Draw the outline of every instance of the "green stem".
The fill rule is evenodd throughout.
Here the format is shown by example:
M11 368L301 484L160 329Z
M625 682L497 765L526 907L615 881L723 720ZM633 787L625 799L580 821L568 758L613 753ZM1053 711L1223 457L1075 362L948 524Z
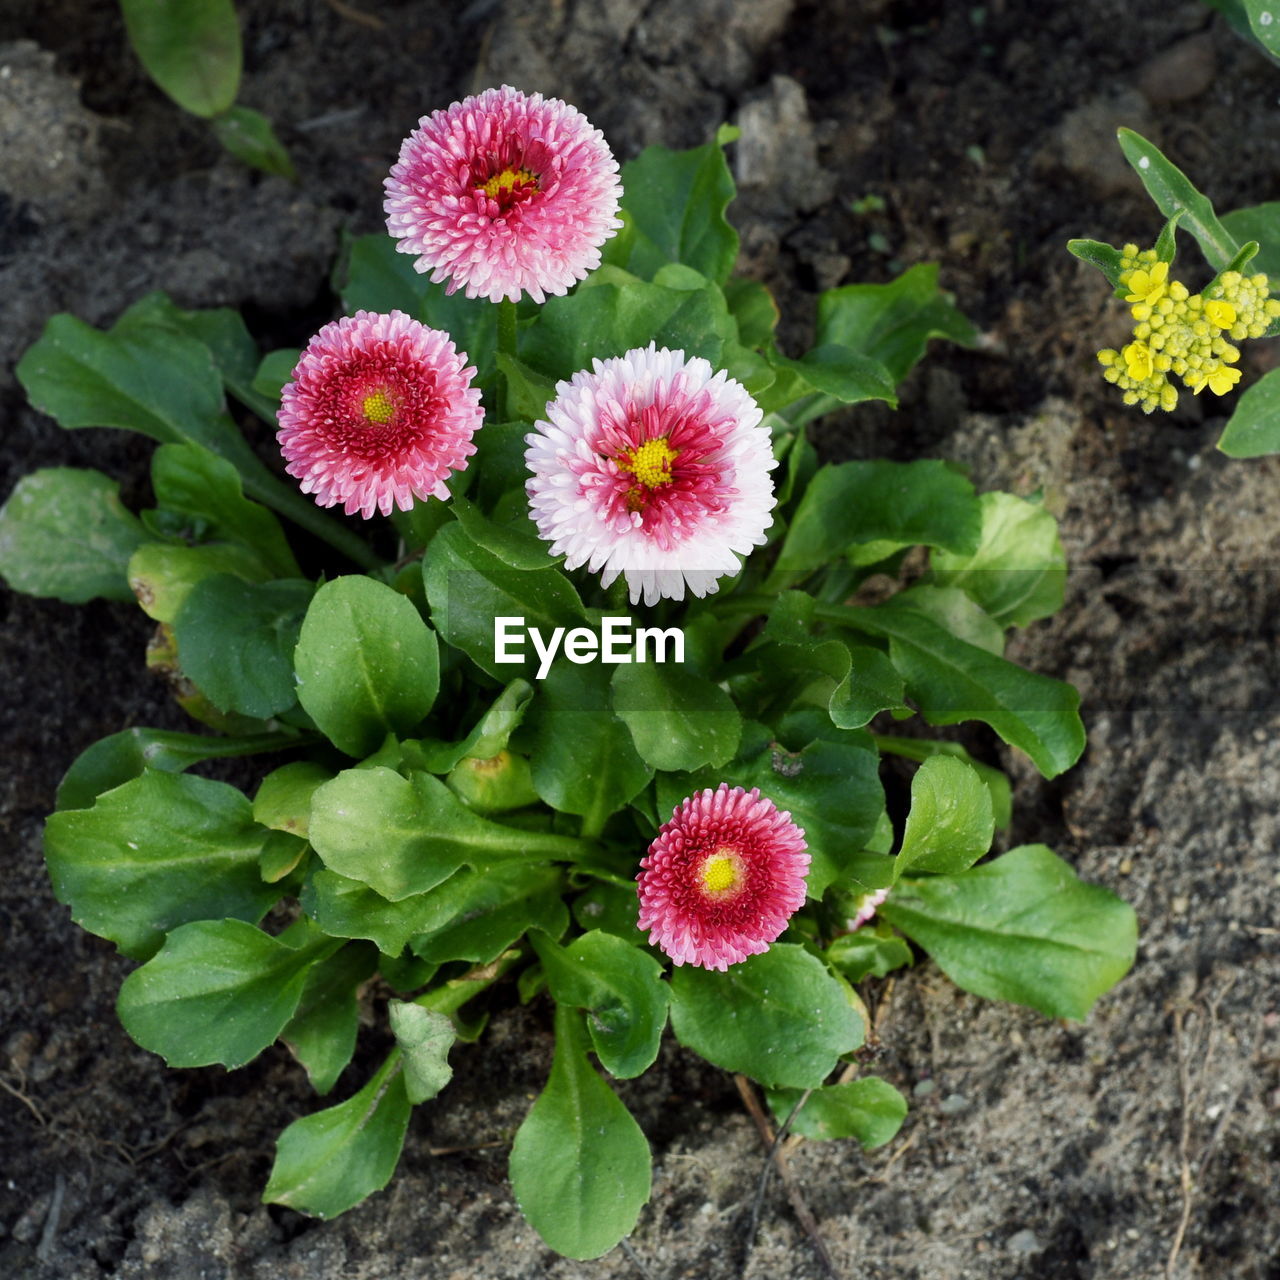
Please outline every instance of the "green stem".
M376 571L383 567L384 563L364 540L334 520L299 491L280 481L264 469L262 476L241 474L245 493L289 519L363 568Z
M515 359L517 355L517 315L516 304L504 297L498 304L497 327L497 351L499 356L505 355ZM498 421L505 421L507 417L507 408L509 383L506 374L499 374L496 415Z
M416 998L414 1003L453 1018L464 1005L496 982L525 955L519 947L509 949L489 964L474 967L459 977L431 990Z

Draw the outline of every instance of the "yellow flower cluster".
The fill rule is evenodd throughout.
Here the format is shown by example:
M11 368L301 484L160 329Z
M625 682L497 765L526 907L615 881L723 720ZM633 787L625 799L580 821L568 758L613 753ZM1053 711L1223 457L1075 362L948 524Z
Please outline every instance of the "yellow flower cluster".
M1191 294L1181 282L1168 280L1169 264L1158 260L1155 250L1142 250L1130 243L1122 251L1120 280L1135 321L1133 340L1119 351L1105 349L1097 353L1106 379L1124 391L1124 402L1149 412L1174 409L1179 396L1168 375L1175 375L1197 395L1207 387L1214 394L1223 395L1239 381L1240 371L1233 367L1241 353L1231 342L1260 337L1280 314L1280 300L1269 298L1268 278L1261 273L1248 278L1236 271L1225 272L1206 296Z

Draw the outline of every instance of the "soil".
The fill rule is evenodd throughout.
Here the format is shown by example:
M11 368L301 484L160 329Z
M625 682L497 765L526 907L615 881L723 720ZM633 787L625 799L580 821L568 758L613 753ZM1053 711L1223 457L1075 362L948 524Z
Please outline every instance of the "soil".
M0 18L1 494L37 465L96 466L122 479L126 501L145 500L149 442L107 431L64 432L25 406L10 367L56 310L102 324L147 290L164 286L183 306L240 306L265 347L302 343L334 310L326 276L341 233L379 227L381 178L418 115L503 80L573 100L628 158L648 142L690 146L737 119L744 267L778 292L792 348L804 343L816 291L844 281L879 281L928 260L984 335L976 352L934 344L895 412L865 405L824 425L826 456L948 457L968 464L981 488L1043 489L1059 517L1073 570L1065 610L1015 641L1014 658L1080 686L1091 743L1081 765L1051 784L1002 752L1017 783L1013 842L1042 841L1135 905L1143 934L1136 968L1081 1026L965 996L928 963L868 989L883 1046L876 1068L913 1099L899 1139L868 1157L850 1142L800 1145L789 1160L840 1276L853 1280L1275 1279L1280 1276L1280 930L1273 906L1280 879L1279 459L1233 463L1212 448L1230 402L1188 397L1177 414L1144 419L1100 380L1092 350L1122 341L1124 320L1102 281L1063 251L1071 235L1151 242L1159 224L1112 141L1118 123L1152 136L1225 209L1278 197L1280 72L1200 4L1163 0L935 5L922 0L478 0L466 5L399 0L243 0L247 68L241 98L275 120L303 175L298 185L248 172L150 85L129 51L115 5L66 0L10 0ZM129 723L184 728L184 718L141 668L147 621L125 605L74 607L7 594L2 601L4 878L0 883L0 1274L37 1280L279 1280L820 1277L819 1261L775 1181L749 1258L744 1237L764 1151L730 1080L669 1044L654 1071L621 1089L655 1146L654 1196L628 1246L592 1263L558 1259L521 1220L505 1182L505 1146L550 1066L546 1009L498 1003L484 1047L455 1050L455 1083L416 1113L400 1169L388 1190L331 1224L258 1204L278 1130L314 1105L300 1070L278 1049L241 1071L173 1071L128 1041L112 1008L127 962L73 925L49 892L39 834L62 770L85 745Z

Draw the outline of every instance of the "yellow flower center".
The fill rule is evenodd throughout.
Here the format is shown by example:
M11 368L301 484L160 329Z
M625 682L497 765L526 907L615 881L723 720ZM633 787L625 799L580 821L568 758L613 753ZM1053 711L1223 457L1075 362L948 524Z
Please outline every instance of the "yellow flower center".
M1216 327L1225 329L1234 325L1237 315L1235 308L1228 302L1220 300L1207 300L1204 304L1204 313L1207 319Z
M383 388L364 397L362 404L362 412L367 422L380 425L388 423L394 415L395 405L388 392Z
M631 473L644 486L651 489L660 485L670 484L672 480L671 465L679 456L679 452L671 448L665 436L646 442L634 449L626 452L617 461L620 470Z
M740 886L743 877L740 857L734 850L723 847L705 859L700 869L704 890L712 896L723 896L732 892Z
M536 175L524 168L518 169L508 168L488 179L480 188L490 199L498 199L501 192L511 192L518 188L537 185Z

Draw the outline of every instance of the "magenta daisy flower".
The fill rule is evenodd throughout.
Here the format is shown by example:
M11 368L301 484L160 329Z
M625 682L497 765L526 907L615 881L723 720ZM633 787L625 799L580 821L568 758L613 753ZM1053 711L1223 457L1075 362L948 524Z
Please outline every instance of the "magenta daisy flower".
M428 328L398 310L385 315L362 311L324 326L309 342L282 393L278 438L289 471L322 507L342 503L346 512L371 517L375 508L389 516L393 505L408 511L416 498L449 497L445 482L451 472L463 470L475 448L470 439L483 420L479 390L470 385L475 373L446 333Z
M749 791L722 783L718 789L707 789L681 802L651 845L638 877L640 905L638 928L650 931L650 940L679 965L689 963L718 971L764 951L784 930L790 917L805 901L805 880L810 860L802 829L755 788Z
M384 186L388 231L399 240L397 250L418 255L414 266L438 284L448 279L448 293L462 286L469 297L517 301L523 291L541 304L545 294L561 295L600 264L600 246L623 225L617 216L621 193L618 166L601 134L572 105L502 86L468 98L422 118L406 140Z
M686 588L698 597L717 591L719 577L740 572L740 557L764 542L775 500L769 472L776 464L761 412L743 386L702 359L651 345L593 365L556 387L556 396L527 440L526 461L533 478L526 483L532 517L555 555L564 554L569 570L585 564L608 586L624 573L632 602L684 597Z

